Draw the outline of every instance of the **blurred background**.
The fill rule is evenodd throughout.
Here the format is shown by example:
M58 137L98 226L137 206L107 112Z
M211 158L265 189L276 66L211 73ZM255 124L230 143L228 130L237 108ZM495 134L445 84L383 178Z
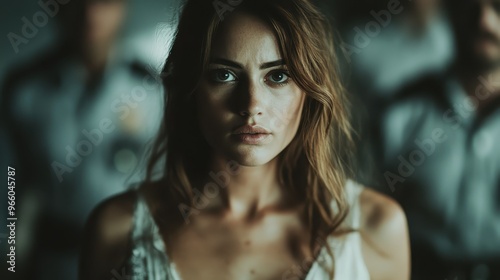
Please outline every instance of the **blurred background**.
M352 0L315 0L319 7L330 17L338 36L337 45L344 82L351 95L353 123L358 134L356 180L398 200L407 214L412 242L412 279L500 280L500 60L500 0ZM76 279L81 231L92 208L105 198L122 191L140 180L144 163L144 155L159 125L162 89L158 76L172 38L182 0L24 0L4 1L0 13L2 19L0 47L0 153L1 179L6 182L8 166L15 168L16 193L16 273L7 272L8 228L0 226L1 279ZM0 208L7 209L7 188L1 194ZM111 271L109 279L125 279L121 271ZM7 221L7 211L0 210L0 220Z
M2 29L0 75L1 84L0 101L1 111L0 145L2 177L6 182L8 165L15 168L16 227L16 273L7 272L7 266L2 266L2 279L76 279L79 246L83 227L90 211L105 198L127 189L141 178L144 154L158 127L162 110L161 101L162 86L158 81L158 74L168 49L179 4L175 1L93 0L4 1L2 8ZM2 194L0 242L2 263L6 264L8 228L3 225L7 214L7 189Z

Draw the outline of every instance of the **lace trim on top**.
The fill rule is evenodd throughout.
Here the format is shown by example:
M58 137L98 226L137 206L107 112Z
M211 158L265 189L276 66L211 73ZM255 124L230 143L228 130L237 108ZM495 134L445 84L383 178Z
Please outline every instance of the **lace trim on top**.
M173 269L166 253L165 246L158 229L142 194L137 190L137 199L136 208L134 212L134 216L133 229L131 234L132 250L128 263L132 275L130 280L177 280L179 279Z

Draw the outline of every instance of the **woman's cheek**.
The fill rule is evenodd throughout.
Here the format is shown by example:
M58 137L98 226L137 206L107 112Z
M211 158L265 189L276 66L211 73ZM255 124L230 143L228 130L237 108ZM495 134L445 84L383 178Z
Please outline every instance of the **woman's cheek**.
M230 119L230 114L225 104L228 102L224 98L225 95L218 92L214 92L213 90L209 92L200 92L200 95L196 102L198 102L199 122L204 133L207 138L210 137L210 138L215 137L216 138L220 137L220 134L224 134L225 130L225 125Z
M270 130L274 131L279 132L294 130L294 133L299 124L304 100L304 95L300 92L295 92L289 96L288 100L277 100L272 104L277 104L270 109L271 117L272 117Z

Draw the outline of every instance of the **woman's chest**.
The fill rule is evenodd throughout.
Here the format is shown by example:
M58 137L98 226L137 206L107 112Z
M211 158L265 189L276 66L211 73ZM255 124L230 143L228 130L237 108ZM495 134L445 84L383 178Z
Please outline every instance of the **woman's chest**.
M168 251L171 261L175 263L176 270L183 280L198 279L286 279L286 274L295 275L307 272L312 259L312 255L309 245L309 237L308 232L299 221L289 217L276 215L254 223L222 222L213 219L199 220L195 223L188 225L169 237L167 244Z

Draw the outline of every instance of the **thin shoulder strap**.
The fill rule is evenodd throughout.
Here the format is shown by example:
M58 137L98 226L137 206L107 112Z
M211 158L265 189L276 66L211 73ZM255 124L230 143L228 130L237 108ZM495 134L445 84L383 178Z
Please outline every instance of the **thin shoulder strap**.
M346 193L350 209L350 213L349 214L350 218L349 225L354 229L359 229L361 221L361 215L360 202L359 198L361 193L363 190L363 186L356 182L352 180L347 180L346 185Z
M137 200L135 208L132 235L132 255L130 260L130 264L134 275L131 280L163 279L170 280L175 280L180 279L170 263L165 250L165 246L158 229L148 207L145 197L140 191L136 190Z
M143 193L137 190L137 200L134 218L134 228L132 234L133 241L148 239L152 241L154 246L157 249L165 254L165 245L162 239L157 225L150 211Z
M136 195L137 199L134 212L134 219L133 224L132 235L131 236L133 241L138 239L139 238L144 234L144 230L149 227L146 223L148 219L147 218L148 215L150 215L143 195L139 190L135 190Z

